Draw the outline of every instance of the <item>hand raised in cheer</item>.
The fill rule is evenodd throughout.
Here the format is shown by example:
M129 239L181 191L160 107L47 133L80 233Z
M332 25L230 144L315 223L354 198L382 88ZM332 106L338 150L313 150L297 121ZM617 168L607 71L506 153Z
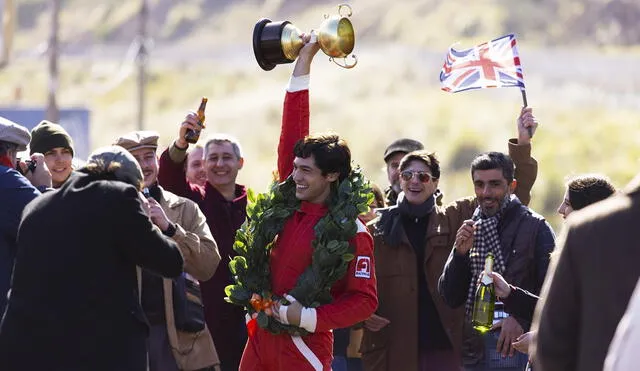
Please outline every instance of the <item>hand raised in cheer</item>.
M199 115L195 112L189 112L185 117L184 121L180 124L178 137L175 141L176 147L183 149L187 149L189 145L185 138L185 136L189 130L199 131L202 129L199 125Z
M531 139L537 128L539 124L533 113L532 107L522 107L520 115L517 120L518 138L518 144L530 144Z

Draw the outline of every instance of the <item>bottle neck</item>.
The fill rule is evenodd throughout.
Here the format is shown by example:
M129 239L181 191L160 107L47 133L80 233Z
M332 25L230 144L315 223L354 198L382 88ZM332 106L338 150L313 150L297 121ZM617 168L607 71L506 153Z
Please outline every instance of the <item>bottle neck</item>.
M492 274L491 276L493 269L493 259L491 255L490 255L486 258L485 262L484 273L481 282L486 285L489 284L493 283Z

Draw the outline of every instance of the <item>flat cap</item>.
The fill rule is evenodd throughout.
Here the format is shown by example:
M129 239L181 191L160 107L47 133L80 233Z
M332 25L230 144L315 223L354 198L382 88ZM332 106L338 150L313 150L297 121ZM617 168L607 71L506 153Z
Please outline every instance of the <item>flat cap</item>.
M25 151L31 139L31 136L28 130L24 127L12 121L0 116L0 141L16 144L18 151Z
M117 181L118 180L132 185L141 191L143 183L143 176L142 171L136 159L126 150L119 146L113 146L101 147L91 153L86 163L80 171L86 168L95 167L92 171L100 173L112 173Z
M407 138L403 138L394 141L387 147L384 153L384 160L385 162L394 154L399 152L404 153L409 153L418 150L423 150L424 146L421 142L411 139Z
M126 134L116 139L114 144L122 147L128 151L132 151L144 148L148 148L157 149L158 143L159 134L154 131L134 131Z

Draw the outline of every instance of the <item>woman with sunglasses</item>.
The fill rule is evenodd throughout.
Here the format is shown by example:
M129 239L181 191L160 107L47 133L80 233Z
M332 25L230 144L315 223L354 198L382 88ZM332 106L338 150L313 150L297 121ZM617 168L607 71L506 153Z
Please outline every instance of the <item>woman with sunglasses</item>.
M421 150L408 153L399 164L401 192L396 205L378 210L380 216L373 229L379 307L375 314L365 322L365 330L361 349L364 368L369 371L390 371L394 370L417 371L433 370L438 371L460 370L462 362L462 324L464 320L464 307L453 309L449 307L438 293L437 284L455 240L456 233L463 220L471 217L477 205L475 198L471 197L459 200L445 207L438 206L434 197L440 178L440 164L438 158L432 153ZM509 152L514 161L519 182L515 194L526 204L529 200L529 193L537 173L537 163L530 155L530 138L527 132L528 126L534 130L538 126L529 109L524 109L517 121L519 137L509 141Z

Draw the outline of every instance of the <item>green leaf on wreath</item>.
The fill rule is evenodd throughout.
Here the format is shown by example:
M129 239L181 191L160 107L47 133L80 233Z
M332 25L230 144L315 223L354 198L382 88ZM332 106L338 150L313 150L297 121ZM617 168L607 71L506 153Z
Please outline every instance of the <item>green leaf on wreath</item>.
M265 312L261 311L262 312L258 312L257 321L258 325L262 328L266 328L267 327L269 322L269 318L266 314Z

